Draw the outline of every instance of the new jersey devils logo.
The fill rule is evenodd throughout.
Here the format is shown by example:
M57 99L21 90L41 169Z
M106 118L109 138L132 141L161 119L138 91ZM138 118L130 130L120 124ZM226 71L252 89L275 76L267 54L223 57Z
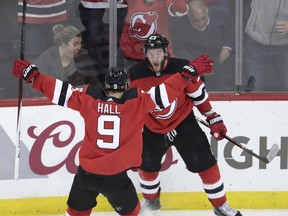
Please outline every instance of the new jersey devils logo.
M155 12L148 12L142 13L141 12L133 15L130 20L130 27L129 31L130 37L135 37L140 40L145 40L150 35L156 33L157 29L157 24L158 14Z
M173 101L170 106L164 109L155 110L154 109L152 114L154 114L155 118L160 119L167 119L171 117L175 112L177 108L178 101L177 99Z

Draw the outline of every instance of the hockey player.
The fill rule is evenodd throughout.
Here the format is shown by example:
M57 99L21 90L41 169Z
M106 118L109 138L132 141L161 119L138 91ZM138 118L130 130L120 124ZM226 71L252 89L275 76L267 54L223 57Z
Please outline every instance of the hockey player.
M191 79L195 79L196 75L210 71L211 64L208 60L204 59L199 62L200 66L197 73L183 72L184 79L180 73L179 73L157 86L151 88L146 92L136 88L128 90L130 80L126 70L119 68L112 68L105 74L105 86L106 92L95 86L87 86L84 88L74 88L68 83L40 73L35 65L30 63L26 60L16 60L14 64L13 75L19 78L23 78L27 83L33 82L33 88L46 95L49 100L58 105L78 111L84 119L85 125L85 134L79 154L79 160L80 164L72 185L67 203L68 205L66 213L67 216L89 216L92 210L97 204L96 199L100 193L105 196L118 214L122 215L137 216L140 210L140 206L136 191L126 171L134 167L139 167L141 163L142 141L142 130L147 113L155 109L164 109L182 93L187 85L192 85Z
M243 216L240 212L231 208L227 202L223 184L217 162L212 152L207 138L205 134L201 129L196 120L192 108L195 106L205 117L210 126L211 133L217 140L221 140L227 131L221 116L214 111L209 101L209 97L205 89L205 85L198 76L194 81L193 89L189 85L182 94L168 107L164 109L155 110L147 116L143 133L143 141L142 164L139 170L140 182L140 186L143 196L142 205L142 213L146 210L153 211L154 215L160 215L160 181L159 172L161 168L161 161L169 146L173 145L177 150L185 163L188 170L199 175L202 181L204 190L209 200L214 208L214 213L219 216ZM169 43L163 34L153 34L149 36L144 45L144 52L147 60L141 62L130 68L131 87L135 87L147 90L153 86L157 85L170 77L177 71L192 71L198 66L195 61L190 63L186 60L169 57L167 49Z

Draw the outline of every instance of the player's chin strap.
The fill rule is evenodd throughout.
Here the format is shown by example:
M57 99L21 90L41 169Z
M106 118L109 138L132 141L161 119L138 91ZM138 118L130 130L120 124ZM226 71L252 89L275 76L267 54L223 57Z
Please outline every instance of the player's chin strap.
M240 143L233 139L227 135L222 134L223 137L249 154L257 158L261 161L268 164L269 163L273 160L278 153L280 149L278 145L277 144L273 144L270 150L266 156L260 156L253 152L253 150L247 147L247 146ZM209 124L207 122L196 116L195 115L196 120L202 124L203 125L209 128Z

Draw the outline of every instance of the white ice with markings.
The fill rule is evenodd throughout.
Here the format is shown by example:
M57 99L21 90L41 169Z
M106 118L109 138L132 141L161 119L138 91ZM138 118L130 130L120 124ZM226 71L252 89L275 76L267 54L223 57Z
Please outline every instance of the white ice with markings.
M240 210L243 216L287 216L288 214L288 209L264 209L266 210L260 209L262 210L256 209L258 210L242 209L244 210ZM171 211L163 211L161 212L161 216L215 216L212 210L182 210L178 211L175 210ZM94 212L90 215L93 216L117 216L118 214L114 212ZM60 214L62 215L48 215L51 216L62 216L65 214Z

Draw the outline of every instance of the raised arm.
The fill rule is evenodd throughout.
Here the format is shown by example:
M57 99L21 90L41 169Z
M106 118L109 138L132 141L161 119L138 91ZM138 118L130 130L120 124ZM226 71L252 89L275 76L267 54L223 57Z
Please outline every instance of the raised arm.
M41 92L53 103L61 106L70 108L75 110L79 110L81 106L80 99L80 94L86 90L79 88L79 89L73 88L69 83L56 79L55 78L45 74L40 74L37 67L33 64L26 60L15 60L14 64L13 73L14 76L25 81L25 82L29 84L33 83L33 89ZM68 107L68 100L70 102Z

